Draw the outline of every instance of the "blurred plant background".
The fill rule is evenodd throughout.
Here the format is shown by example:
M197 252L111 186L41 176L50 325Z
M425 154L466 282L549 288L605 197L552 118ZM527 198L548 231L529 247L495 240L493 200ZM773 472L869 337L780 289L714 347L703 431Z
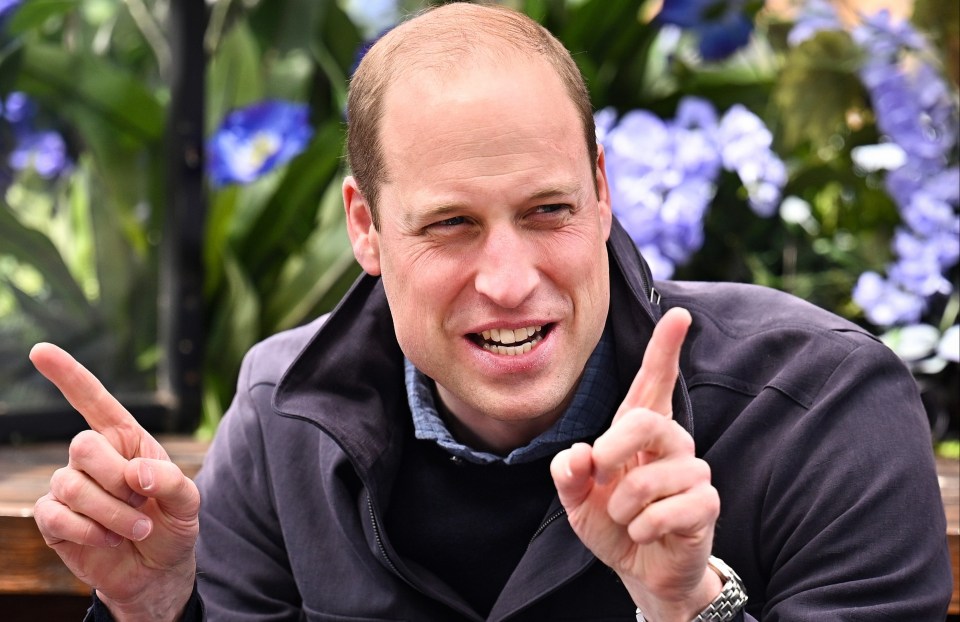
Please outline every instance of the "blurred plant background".
M883 338L912 367L928 408L935 442L943 453L958 452L958 258L960 254L960 170L958 166L958 68L960 13L956 0L797 0L503 0L543 23L571 49L590 86L612 182L614 208L660 278L746 281L786 290L857 322ZM0 417L50 397L50 389L25 361L30 345L44 339L66 346L119 393L156 390L155 370L164 353L157 345L158 260L167 190L161 156L170 97L170 40L164 25L173 0L0 0L0 187ZM340 202L346 83L365 46L423 2L396 0L208 0L204 45L206 132L207 210L203 261L205 318L202 434L211 435L232 394L241 356L255 341L330 310L358 273L345 233Z

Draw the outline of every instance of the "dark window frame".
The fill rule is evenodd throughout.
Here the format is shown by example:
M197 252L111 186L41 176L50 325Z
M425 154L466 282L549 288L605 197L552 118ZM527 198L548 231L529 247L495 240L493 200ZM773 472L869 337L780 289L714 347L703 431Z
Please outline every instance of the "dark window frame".
M160 261L158 346L162 353L157 372L157 391L153 393L118 397L144 428L153 433L190 433L196 429L201 418L204 329L203 302L203 244L207 201L204 189L204 147L203 134L205 71L206 60L203 42L207 16L204 0L171 0L168 26L172 56L171 99L167 122L165 169L168 193ZM87 427L83 419L63 400L54 403L22 408L0 415L0 443L65 440Z

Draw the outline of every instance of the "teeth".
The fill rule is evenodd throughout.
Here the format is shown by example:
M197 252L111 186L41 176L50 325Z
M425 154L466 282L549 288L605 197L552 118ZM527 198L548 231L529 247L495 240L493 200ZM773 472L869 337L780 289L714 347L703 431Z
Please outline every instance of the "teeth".
M502 355L513 356L528 352L542 339L541 330L543 326L530 326L513 330L509 329L493 329L482 331L481 335L486 343L481 344L483 348L493 353ZM512 345L524 341L517 345Z

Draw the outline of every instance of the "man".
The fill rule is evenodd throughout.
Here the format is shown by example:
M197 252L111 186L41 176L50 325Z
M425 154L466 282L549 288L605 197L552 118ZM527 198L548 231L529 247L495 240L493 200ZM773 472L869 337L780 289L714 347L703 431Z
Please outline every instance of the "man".
M92 425L72 441L69 465L57 472L35 511L40 530L72 571L96 589L93 619L360 620L559 620L942 619L951 593L944 520L925 421L912 379L887 349L855 326L783 294L743 285L657 283L612 215L602 149L597 148L587 91L568 53L537 24L507 9L453 3L426 13L392 30L366 55L351 85L349 153L354 174L343 186L349 236L365 274L329 318L271 338L247 354L235 399L194 485L88 372L50 344L35 347L31 358Z

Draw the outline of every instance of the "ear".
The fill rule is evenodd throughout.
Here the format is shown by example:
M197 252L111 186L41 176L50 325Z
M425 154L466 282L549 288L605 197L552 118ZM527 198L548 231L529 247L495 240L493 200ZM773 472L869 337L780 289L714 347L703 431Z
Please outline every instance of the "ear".
M361 192L353 176L347 176L344 181L342 187L343 201L346 214L347 231L355 257L365 272L375 276L380 275L380 257L379 234L374 226L370 207L366 199Z
M604 238L608 240L612 224L612 208L610 191L605 166L605 156L603 146L598 143L597 148L596 182L598 197L598 206L602 229L604 233Z

